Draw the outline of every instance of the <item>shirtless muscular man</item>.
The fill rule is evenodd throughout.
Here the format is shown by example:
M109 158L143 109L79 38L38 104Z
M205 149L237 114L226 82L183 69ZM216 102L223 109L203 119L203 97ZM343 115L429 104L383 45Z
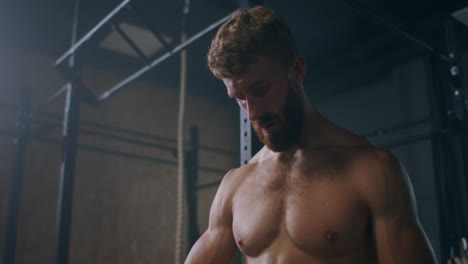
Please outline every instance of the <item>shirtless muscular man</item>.
M187 264L228 264L234 256L237 247L242 251L248 264L368 264L435 264L434 254L418 220L412 188L407 174L395 157L389 152L371 145L368 141L330 122L314 108L304 92L303 81L306 71L305 59L298 54L295 42L286 23L273 10L260 6L245 10L240 10L220 28L211 45L208 56L209 67L213 74L224 82L228 94L247 112L256 133L265 146L244 166L230 171L225 175L212 204L209 220L209 227L192 248L186 261Z

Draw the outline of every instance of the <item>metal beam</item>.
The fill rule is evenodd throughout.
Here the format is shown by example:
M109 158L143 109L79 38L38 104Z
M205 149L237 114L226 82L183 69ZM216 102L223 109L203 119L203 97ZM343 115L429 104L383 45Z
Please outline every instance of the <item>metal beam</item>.
M10 186L9 202L8 209L8 216L7 216L3 262L5 264L15 264L17 232L21 195L24 172L24 166L29 138L29 119L28 115L30 111L30 103L31 99L29 87L23 87L21 91L21 106L18 115L17 127L16 148L14 168Z
M69 261L69 254L71 231L72 211L76 158L78 143L78 132L80 117L80 100L81 100L79 83L78 85L76 79L70 81L67 91L66 103L64 113L62 151L62 158L60 172L60 178L59 193L57 211L57 215L55 259L55 264L67 264ZM79 11L79 0L75 0L74 20L72 27L72 45L76 43ZM76 68L74 55L70 57L68 65L72 70Z
M170 143L176 143L176 140L172 138L164 137L153 134L150 134L135 130L127 129L122 128L103 124L87 120L80 120L80 125L81 127L85 126L97 129L105 130L113 133L119 133L136 137L140 137L145 139ZM240 154L235 151L231 151L206 145L200 145L199 148L203 151L207 151L229 156L237 156ZM38 117L49 118L55 120L63 120L62 116L48 112L35 112L35 116ZM108 133L101 133L97 132L92 135L106 137L112 139L125 141L125 138L114 137ZM17 110L20 108L16 105L10 104L0 104L0 109L11 110ZM53 128L53 127L57 128L62 127L58 124L53 124L49 122L40 120L32 119L32 122L43 123L47 126ZM87 131L83 128L84 129L80 129L80 133L92 134ZM190 147L190 142L184 143L186 147ZM151 145L153 143L146 143ZM28 115L32 115L29 112Z
M56 100L62 95L66 93L68 87L68 83L67 85L65 85L48 98L47 101L41 104L35 108L33 112L38 112L42 111L49 105Z
M119 157L127 158L135 160L151 162L157 164L173 165L177 165L177 161L159 159L148 156L119 151L111 149L98 147L94 145L82 144L77 144L79 150L92 152L104 154L112 156ZM30 135L30 139L38 142L57 145L61 144L60 140L51 139L34 135ZM200 165L199 170L209 173L213 173L218 174L222 176L226 173L226 170L201 166ZM0 135L14 138L18 136L16 132L0 129Z
M248 163L252 156L252 132L251 123L246 112L241 108L239 106L239 114L240 120L239 118L240 128L240 167ZM245 9L249 7L249 0L238 0L240 10L241 9ZM199 187L203 188L202 186Z
M62 62L68 58L73 54L86 42L105 24L110 20L119 12L129 3L132 1L130 0L124 0L113 10L105 17L84 36L69 48L63 55L58 58L54 64L55 67L59 66Z
M128 84L133 81L159 64L186 48L197 40L204 36L222 24L226 21L231 17L233 12L214 23L209 26L205 29L190 38L186 41L182 43L177 46L171 51L166 53L153 61L148 65L142 68L131 75L107 91L102 94L97 100L101 102L107 99L119 91Z

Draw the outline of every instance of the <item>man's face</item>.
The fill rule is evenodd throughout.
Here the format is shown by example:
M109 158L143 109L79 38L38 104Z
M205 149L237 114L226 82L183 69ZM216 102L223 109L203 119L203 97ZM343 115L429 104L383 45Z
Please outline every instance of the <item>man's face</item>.
M267 147L276 152L282 152L294 146L298 141L303 124L304 114L304 106L299 96L298 91L290 77L291 74L281 66L281 65L261 56L257 61L249 65L245 73L241 78L225 78L223 81L227 88L229 97L236 99L238 103L247 113L256 133L259 138Z

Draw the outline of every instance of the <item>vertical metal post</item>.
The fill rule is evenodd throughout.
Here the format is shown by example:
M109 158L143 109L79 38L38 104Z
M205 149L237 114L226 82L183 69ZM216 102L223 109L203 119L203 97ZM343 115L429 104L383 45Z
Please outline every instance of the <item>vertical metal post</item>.
M240 112L240 165L242 166L248 163L252 156L252 134L251 123L249 119L248 118L247 114L243 109L239 108Z
M448 224L451 219L451 213L447 205L449 204L447 190L447 176L445 172L446 165L445 163L443 138L447 135L444 135L443 130L446 126L445 110L443 96L443 92L440 67L440 60L433 55L429 55L426 60L426 74L429 83L427 90L431 115L431 121L433 133L431 140L432 154L437 203L439 227L439 252L440 258L438 262L443 263L449 256L448 248L450 247L450 243L449 238L452 236L453 230Z
M20 104L20 108L18 112L17 125L17 133L16 144L15 161L12 178L11 178L9 199L8 216L6 226L6 231L4 251L3 262L5 264L15 264L17 232L21 195L22 185L24 173L24 164L26 156L29 133L29 124L30 104L30 87L26 86L21 89Z
M240 166L247 164L250 159L251 159L252 155L256 153L263 145L253 133L253 129L252 128L251 123L246 112L239 107L240 115ZM258 5L263 5L264 1L254 0L239 0L239 8L244 9Z
M189 245L188 249L192 248L195 243L199 237L198 224L197 218L198 214L198 198L197 194L198 170L198 163L199 141L199 131L197 126L192 126L190 136L190 149L187 154L186 163L187 202L188 206L188 233Z
M466 224L468 203L466 192L467 176L466 164L468 164L468 136L466 108L462 86L463 82L460 67L460 61L457 55L455 30L451 21L445 22L446 44L449 62L442 61L433 55L427 67L430 72L432 87L428 90L433 127L432 148L438 204L439 220L440 262L445 262L451 255L451 248L458 248L460 238L467 235L467 228Z
M60 176L59 195L57 213L57 234L55 258L55 264L67 264L69 260L69 251L71 227L73 196L74 176L76 159L78 136L78 132L80 117L80 89L75 80L70 80L67 92L63 128L62 157ZM78 22L79 4L79 0L75 0L75 8L72 35L72 46L76 40ZM69 60L69 67L75 69L74 54Z
M438 263L444 263L449 256L449 252L447 250L450 246L449 238L451 237L452 231L449 225L450 221L450 213L449 209L444 205L448 205L446 189L447 190L445 178L447 177L444 170L443 149L443 145L442 136L440 132L433 132L431 139L431 145L433 164L434 172L434 176L435 190L437 201L438 223L439 258Z
M463 88L463 72L459 53L455 26L452 19L448 19L444 25L446 36L446 44L449 56L452 60L446 69L449 74L447 86L448 100L451 113L449 131L451 137L450 144L451 152L453 156L454 164L453 168L454 172L453 178L454 182L453 188L451 193L455 196L454 203L457 213L457 220L459 224L459 228L458 239L467 235L468 229L467 225L468 213L467 209L468 207L467 187L468 173L467 169L468 159L468 126L465 91Z
M56 255L55 264L64 264L68 263L71 227L74 181L74 174L76 159L77 146L78 136L79 116L80 103L79 98L79 91L75 84L70 84L68 89L66 101L62 148L62 158L60 176L59 196L57 212L58 216L57 221L57 236Z
M248 115L243 109L239 108L240 114L240 165L242 166L248 163L252 156L252 134L251 123L248 117ZM244 9L249 7L249 0L239 0L239 8Z

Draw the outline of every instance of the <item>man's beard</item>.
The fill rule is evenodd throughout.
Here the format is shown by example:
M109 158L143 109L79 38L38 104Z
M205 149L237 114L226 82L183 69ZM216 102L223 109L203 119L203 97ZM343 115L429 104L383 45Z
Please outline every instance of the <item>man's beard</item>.
M289 83L288 95L282 112L282 117L274 114L266 114L260 117L259 120L253 122L253 126L256 134L260 140L262 142L270 149L275 152L282 152L287 150L294 146L298 142L304 122L304 106L298 94L296 93L292 82ZM272 121L280 123L280 127L268 133L264 133L261 127Z

